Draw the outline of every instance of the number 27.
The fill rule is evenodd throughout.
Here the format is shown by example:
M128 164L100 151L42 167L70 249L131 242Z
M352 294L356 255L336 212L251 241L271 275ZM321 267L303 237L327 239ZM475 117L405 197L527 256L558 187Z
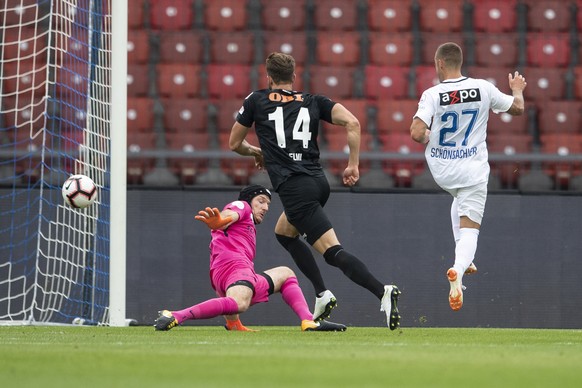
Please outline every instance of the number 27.
M447 112L441 116L441 121L444 122L451 120L451 125L448 127L443 127L440 132L439 139L439 145L445 147L455 147L457 144L454 142L450 142L445 141L445 136L449 133L454 133L458 130L459 124L459 114L456 112ZM466 129L461 146L467 146L467 140L474 126L479 110L477 109L472 109L470 110L463 110L461 115L470 115L472 116L468 125Z

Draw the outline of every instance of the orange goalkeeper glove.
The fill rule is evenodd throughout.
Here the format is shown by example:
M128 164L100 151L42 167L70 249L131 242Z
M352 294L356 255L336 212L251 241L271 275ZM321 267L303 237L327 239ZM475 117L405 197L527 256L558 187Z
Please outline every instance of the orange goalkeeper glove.
M203 222L211 229L215 230L220 229L232 221L232 217L228 217L222 218L220 211L216 208L205 207L207 209L199 211L198 215L195 216L195 220L196 219Z

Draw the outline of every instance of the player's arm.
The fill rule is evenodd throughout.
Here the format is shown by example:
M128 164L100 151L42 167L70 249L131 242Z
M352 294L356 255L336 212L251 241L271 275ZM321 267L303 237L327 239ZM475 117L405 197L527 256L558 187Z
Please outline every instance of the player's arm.
M232 224L238 220L240 216L237 212L228 209L224 209L221 213L217 208L206 207L204 210L200 210L194 219L204 222L210 229L217 230L223 230L227 228Z
M229 141L229 148L233 151L243 156L251 156L255 158L255 164L259 169L264 167L264 162L263 158L262 151L259 147L253 145L246 141L246 136L250 128L244 126L238 122L235 122L231 130Z
M343 176L343 183L349 186L353 186L359 179L359 171L358 167L359 163L359 155L361 136L361 130L359 121L349 110L339 103L336 103L333 107L331 113L332 123L336 125L341 125L347 130L347 141L349 149L349 155L348 166L345 170Z
M415 141L419 143L424 144L428 143L430 135L430 130L425 122L418 117L414 117L410 128L411 138Z
M520 115L524 113L525 109L525 103L523 93L523 91L527 85L525 78L516 71L513 76L510 72L508 76L509 85L512 92L514 98L513 102L511 106L507 112L512 115Z

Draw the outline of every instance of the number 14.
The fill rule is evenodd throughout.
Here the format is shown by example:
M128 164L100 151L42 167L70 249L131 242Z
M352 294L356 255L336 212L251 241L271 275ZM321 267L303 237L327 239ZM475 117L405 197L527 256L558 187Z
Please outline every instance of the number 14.
M312 134L309 130L310 118L308 109L304 107L301 107L297 116L292 132L293 140L297 140L302 141L303 148L308 148L308 144L311 139ZM276 110L268 115L268 120L274 121L277 140L279 147L286 148L286 144L283 109L282 107L277 107Z

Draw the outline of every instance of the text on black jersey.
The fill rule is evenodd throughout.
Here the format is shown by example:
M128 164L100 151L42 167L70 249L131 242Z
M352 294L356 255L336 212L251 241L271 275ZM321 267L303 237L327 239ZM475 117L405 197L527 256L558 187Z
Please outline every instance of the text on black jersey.
M461 103L481 101L480 90L477 88L473 89L456 90L447 92L439 94L440 100L440 106L451 105Z

